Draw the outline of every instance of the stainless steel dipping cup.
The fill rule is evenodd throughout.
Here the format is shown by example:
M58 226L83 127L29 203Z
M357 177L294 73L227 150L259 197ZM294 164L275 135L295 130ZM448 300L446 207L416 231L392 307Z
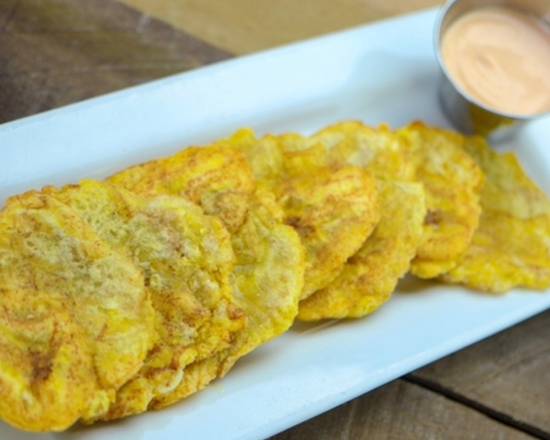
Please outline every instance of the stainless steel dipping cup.
M479 134L487 137L496 142L512 136L522 125L547 113L529 116L517 115L501 112L486 105L472 98L452 77L446 67L441 51L441 44L443 35L452 22L464 14L473 10L489 6L506 6L531 15L550 25L550 0L450 0L442 9L436 25L435 36L436 55L440 67L441 73L439 88L439 99L444 112L456 128L466 134Z

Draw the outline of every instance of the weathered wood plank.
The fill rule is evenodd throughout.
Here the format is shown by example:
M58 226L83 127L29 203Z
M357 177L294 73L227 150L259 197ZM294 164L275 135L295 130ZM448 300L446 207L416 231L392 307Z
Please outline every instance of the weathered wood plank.
M422 440L429 439L466 440L470 439L499 440L527 439L532 437L501 424L473 410L456 403L413 384L398 380L384 387L291 429L272 438L272 440L348 440L393 439Z
M433 382L443 388L477 402L500 413L503 413L520 423L531 425L550 434L550 312L546 312L515 327L450 356L416 372L412 376Z
M229 1L209 0L120 0L125 3L165 21L203 40L234 53L247 53L355 26L376 20L441 4L443 0L279 0L233 0Z
M0 33L4 29L6 25L11 19L16 10L16 5L17 7L18 0L3 0L0 4Z
M0 122L6 121L178 72L197 67L229 57L228 53L213 47L167 25L111 0L88 0L84 1L64 0L28 0L10 1L2 0L0 8L0 38L2 42L0 53Z

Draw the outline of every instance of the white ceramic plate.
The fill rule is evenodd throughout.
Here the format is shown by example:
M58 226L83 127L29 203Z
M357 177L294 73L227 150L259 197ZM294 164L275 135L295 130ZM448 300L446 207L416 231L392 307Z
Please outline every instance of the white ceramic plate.
M86 177L104 177L125 166L170 153L192 143L202 143L227 135L239 127L251 126L261 133L294 130L306 133L340 120L352 118L375 124L386 121L396 126L418 119L447 127L435 97L438 72L432 49L432 34L436 12L429 11L359 28L197 70L0 126L0 204L9 195L46 184L62 184ZM332 323L314 327L300 326L242 360L229 376L188 400L163 411L62 434L27 435L0 424L1 440L81 439L85 440L188 439L249 439L267 437L355 397L419 367L499 331L550 307L550 295L519 290L502 297L490 297L461 288L409 281L401 284L399 293L377 314L361 321ZM515 143L498 148L515 148L531 175L550 193L550 119L527 126Z

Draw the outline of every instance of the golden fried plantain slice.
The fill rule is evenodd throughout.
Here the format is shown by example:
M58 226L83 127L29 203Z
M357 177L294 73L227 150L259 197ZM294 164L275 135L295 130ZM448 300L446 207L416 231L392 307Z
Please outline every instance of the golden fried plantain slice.
M389 299L398 281L410 269L410 263L423 239L423 223L426 211L424 192L421 184L415 183L378 180L381 218L373 233L366 241L358 252L350 258L337 278L326 287L301 302L298 318L305 321L314 321L324 319L349 318L357 318L373 313Z
M316 145L308 146L308 139L295 135L279 137L269 136L258 141L251 130L243 130L236 135L246 140L240 143L242 149L246 154L255 175L262 186L267 188L275 194L279 203L283 207L286 223L295 228L299 235L306 250L306 266L305 283L302 299L330 283L340 273L346 260L357 251L372 231L378 219L375 180L369 173L357 167L328 167L326 149Z
M299 238L293 229L282 223L283 213L270 193L257 188L245 156L235 149L241 141L237 136L208 147L187 149L170 158L154 161L128 169L112 177L109 181L141 194L170 194L183 196L197 202L209 214L218 216L230 232L236 259L235 269L231 279L232 291L238 305L244 312L247 318L247 328L238 335L230 348L223 356L219 354L203 361L209 365L208 372L216 371L208 378L202 376L200 383L205 383L227 372L238 358L287 330L297 314L298 300L303 287L304 253ZM186 371L182 382L176 390L153 403L156 408L176 401L189 394L192 387L188 382L194 376ZM193 371L203 371L201 367L194 366Z
M229 278L233 268L234 258L228 233L217 218L204 215L200 207L180 197L160 196L152 198L144 198L111 184L84 180L80 185L69 186L59 190L48 188L46 192L77 211L101 238L123 254L128 255L143 272L157 317L158 340L138 374L118 391L116 401L105 418L117 418L146 411L151 401L176 388L182 380L184 367L229 346L234 335L244 324L242 313L235 305L231 294Z
M175 391L154 402L154 408L162 408L182 399L203 388L214 379L227 373L237 360L265 342L270 335L278 335L284 333L294 321L297 312L299 295L303 284L303 276L305 267L303 250L296 232L282 223L283 214L271 193L260 190L256 193L257 200L252 202L247 220L239 234L234 236L233 243L236 255L240 255L240 264L236 267L234 281L235 289L239 294L248 318L248 330L237 337L234 345L224 352L220 352L207 359L194 363L185 370L185 379ZM297 269L289 270L293 265Z
M464 148L478 163L486 175L486 180L481 199L482 212L479 226L467 251L452 270L443 276L444 281L463 284L478 289L491 292L503 292L518 286L523 286L536 289L545 289L550 287L550 201L545 193L534 184L524 171L513 153L499 154L492 150L485 140L479 137L466 138Z
M476 163L462 148L464 138L456 133L428 127L420 123L414 123L397 132L408 145L408 160L414 163L414 179L422 183L426 193L427 213L424 225L425 233L425 241L420 247L411 269L412 273L421 278L432 278L447 272L455 266L458 260L465 252L478 225L481 210L479 200L483 182L483 174Z
M483 175L476 163L461 148L464 141L462 136L451 132L426 127L421 123L414 123L393 134L386 125L374 129L357 122L344 122L325 129L312 137L312 142L319 142L329 149L330 160L334 163L350 163L368 168L378 178L418 181L423 184L426 196L427 214L424 227L425 239L413 261L411 269L414 274L422 278L433 278L448 271L456 264L456 260L465 252L477 226L480 214L479 195L482 187Z
M154 327L154 311L144 285L142 273L130 260L109 246L70 208L44 193L31 192L10 199L0 215L0 293L4 307L2 311L2 352L0 370L0 387L2 394L1 417L23 429L41 431L65 429L79 418L96 418L106 413L118 389L137 373L156 338Z

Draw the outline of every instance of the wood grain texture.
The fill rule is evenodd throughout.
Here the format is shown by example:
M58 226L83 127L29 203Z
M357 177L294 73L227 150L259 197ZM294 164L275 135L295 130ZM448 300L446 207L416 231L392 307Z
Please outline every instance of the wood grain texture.
M531 437L512 428L503 425L477 412L403 380L398 380L384 387L295 427L272 438L272 440L374 440L406 439L411 440L441 439L452 440L519 440Z
M515 327L439 361L417 372L413 376L432 382L440 387L441 392L450 391L508 416L518 423L534 426L550 436L550 312L546 312Z
M158 21L111 0L1 0L0 5L0 109L0 123L52 108L203 65L229 57L227 53Z
M362 24L368 22L441 4L443 0L257 0L231 0L227 1L211 0L120 0L125 3L165 21L203 40L237 54L247 53Z

